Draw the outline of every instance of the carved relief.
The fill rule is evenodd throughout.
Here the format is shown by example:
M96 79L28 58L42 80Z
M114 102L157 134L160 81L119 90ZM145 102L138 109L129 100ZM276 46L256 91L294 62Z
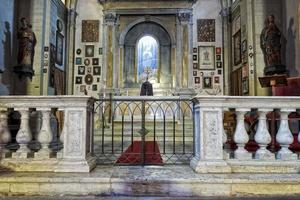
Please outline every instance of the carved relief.
M83 114L80 112L70 112L68 118L69 125L68 132L67 149L68 155L75 156L81 156L82 154L82 139L81 135L83 131L82 123L78 123L83 119Z

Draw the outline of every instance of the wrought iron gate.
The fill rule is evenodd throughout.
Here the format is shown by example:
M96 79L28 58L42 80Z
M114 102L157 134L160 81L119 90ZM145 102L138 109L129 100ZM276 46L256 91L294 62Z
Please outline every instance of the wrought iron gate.
M151 97L147 96L141 97L120 97L102 98L97 100L95 106L96 116L94 120L95 127L94 146L96 156L99 164L138 165L188 164L194 153L194 129L193 116L194 104L189 98L171 97Z

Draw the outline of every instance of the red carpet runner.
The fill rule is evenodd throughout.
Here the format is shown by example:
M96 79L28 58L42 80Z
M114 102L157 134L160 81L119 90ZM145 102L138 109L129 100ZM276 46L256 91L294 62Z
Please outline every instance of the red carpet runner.
M142 152L142 145L141 141L134 141L132 145L130 145L124 153L120 156L116 162L118 164L142 164L141 154ZM157 142L151 141L145 141L144 148L145 146L145 154L144 152L145 160L145 164L148 165L161 165L163 164L163 160L162 160Z

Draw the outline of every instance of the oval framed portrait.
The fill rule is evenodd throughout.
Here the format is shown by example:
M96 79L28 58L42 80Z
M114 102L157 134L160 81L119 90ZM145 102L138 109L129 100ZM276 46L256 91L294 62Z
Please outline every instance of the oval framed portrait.
M87 74L85 77L85 82L87 85L91 85L93 82L93 76L91 74Z
M86 58L84 61L84 63L87 67L88 66L90 65L90 59Z
M82 49L77 49L76 51L77 55L80 55L82 51L80 50Z

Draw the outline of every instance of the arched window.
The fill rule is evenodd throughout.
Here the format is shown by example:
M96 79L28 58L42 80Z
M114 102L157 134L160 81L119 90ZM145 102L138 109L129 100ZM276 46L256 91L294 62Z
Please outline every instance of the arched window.
M154 37L147 35L139 39L138 43L137 44L137 64L138 78L139 82L141 82L145 81L147 77L147 73L149 73L149 79L154 80L152 81L157 80L158 62L158 50L159 46L157 41Z

